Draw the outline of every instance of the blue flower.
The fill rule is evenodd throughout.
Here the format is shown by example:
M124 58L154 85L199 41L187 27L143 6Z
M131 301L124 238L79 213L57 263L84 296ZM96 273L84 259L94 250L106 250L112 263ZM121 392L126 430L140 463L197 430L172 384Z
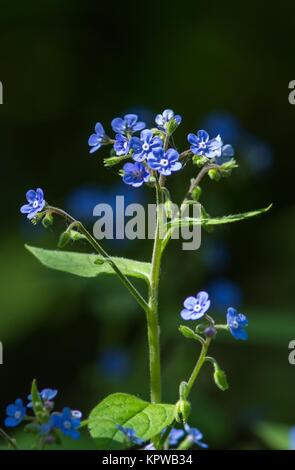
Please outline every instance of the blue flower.
M52 401L55 398L58 393L59 392L55 389L45 388L47 389L44 389L39 393L42 400L44 403ZM27 397L29 401L27 407L32 408L32 396L31 394Z
M122 134L128 133L130 134L135 132L140 131L145 128L145 123L143 122L138 121L138 116L135 114L127 114L122 118L116 118L112 120L111 125L114 132Z
M116 139L114 145L114 150L116 151L116 155L121 156L128 154L130 149L130 142L131 142L128 138L121 134L116 134Z
M156 449L153 443L151 443L147 444L144 448L144 450L156 450Z
M53 413L51 416L52 422L52 426L58 429L65 435L70 437L74 439L79 439L80 434L77 430L81 423L81 414L78 418L75 410L74 414L70 408L66 407L59 413Z
M221 140L220 136L218 136L214 139L210 140L209 135L205 130L199 130L196 135L191 132L188 136L188 141L191 145L191 150L194 154L204 156L208 158L213 158L220 153L221 153L221 149L223 144Z
M11 404L7 406L6 411L7 416L5 420L5 426L10 427L14 427L21 423L24 418L26 415L26 409L23 403L22 399L16 399L14 404Z
M165 109L162 114L158 114L155 119L155 121L160 130L166 131L167 130L167 126L173 119L177 126L181 123L182 119L180 115L175 115L173 110L169 109Z
M290 449L291 450L295 450L295 426L291 428L289 432Z
M105 145L110 143L110 139L109 138L106 134L104 129L101 123L97 122L95 126L95 133L91 134L88 140L88 145L93 148L91 148L89 152L89 153L93 153L99 149L102 145Z
M123 433L128 441L133 444L138 445L142 445L144 441L136 436L136 432L131 428L124 427L120 425L117 425L116 428Z
M149 180L150 174L142 163L137 162L135 163L126 163L123 167L124 172L123 179L124 183L125 183L134 187L139 187Z
M33 218L37 215L38 212L42 211L45 205L44 194L42 189L37 187L36 191L32 190L27 191L26 196L26 198L28 202L28 204L23 205L20 210L21 214L27 214L27 218L31 220Z
M157 171L161 174L167 176L171 175L172 171L173 172L179 171L182 167L182 163L178 161L179 159L179 154L176 150L172 149L168 149L165 153L163 149L159 149L161 150L155 151L152 155L148 157L148 164L152 169Z
M155 137L151 130L146 129L141 132L140 138L134 136L131 140L131 147L134 151L134 154L132 156L135 161L141 162L153 155L154 152L162 148L163 142L159 137Z
M171 432L170 432L168 440L169 440L169 445L174 446L178 445L179 440L183 437L185 433L184 430L180 429L172 428Z
M248 325L248 321L245 315L238 313L236 309L235 309L231 307L227 309L227 324L229 328L231 333L234 337L235 339L240 340L247 340L248 338L248 333L243 329Z
M209 298L208 293L204 291L200 291L195 297L191 296L187 298L184 302L184 309L180 312L181 317L185 320L196 320L202 318L210 307L210 302Z
M192 428L186 423L184 426L185 432L186 430L187 435L191 440L193 443L203 448L208 448L208 445L203 442L201 442L203 438L203 434L196 428Z

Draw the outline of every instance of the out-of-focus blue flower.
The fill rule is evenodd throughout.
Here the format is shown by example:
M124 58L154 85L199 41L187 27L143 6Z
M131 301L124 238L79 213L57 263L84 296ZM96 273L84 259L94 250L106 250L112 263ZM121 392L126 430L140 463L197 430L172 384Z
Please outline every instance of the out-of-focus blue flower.
M128 441L133 444L138 445L142 445L144 441L142 439L138 438L135 431L131 428L124 427L120 425L117 425L116 428L123 433Z
M140 134L140 138L136 137L132 137L130 146L134 151L132 156L135 161L140 162L144 161L149 157L153 155L154 152L162 148L163 143L161 138L155 137L152 131L148 129L144 129Z
M101 355L99 359L99 366L103 373L103 375L108 377L112 379L121 379L128 374L130 367L130 361L128 353L123 349L111 349L104 351Z
M210 307L210 302L209 297L207 292L201 291L195 297L191 296L187 298L184 302L184 309L180 312L181 317L185 320L196 320L202 318Z
M21 423L26 415L26 409L23 403L22 399L16 399L14 403L7 406L6 411L7 416L4 423L6 427L14 427Z
M245 155L245 159L249 165L254 174L261 173L265 173L271 168L273 160L273 151L270 145L262 140L252 136L247 136L243 144L242 143L243 154Z
M210 237L211 238L207 238L203 244L203 249L201 255L202 260L204 264L209 270L214 272L218 272L222 271L227 268L230 262L231 257L230 250L227 244L222 239L218 239Z
M212 281L208 286L207 290L210 294L210 296L213 305L217 310L222 311L228 307L228 305L234 305L239 306L242 302L242 291L238 285L234 282L228 279L221 278Z
M139 131L145 128L145 123L143 122L138 121L138 116L135 114L127 114L122 118L119 117L112 120L111 125L114 132L122 134L128 133L131 134L135 132Z
M126 163L123 167L124 172L123 179L124 183L128 185L130 185L134 187L138 187L142 186L145 182L148 182L150 175L146 168L142 163L136 162L134 163Z
M197 428L192 428L186 423L184 426L185 432L186 430L187 435L191 440L193 443L203 448L208 448L208 445L203 442L202 443L203 435Z
M290 446L290 450L295 450L295 426L291 428L289 432L289 439L290 443L289 448Z
M116 134L114 146L114 149L116 153L116 155L121 156L126 155L129 153L130 147L130 139L121 134Z
M227 324L233 337L238 340L247 340L248 338L248 334L246 330L244 328L248 325L248 321L246 316L242 314L237 312L237 310L231 307L229 307L227 311Z
M170 446L177 446L180 440L185 434L184 430L180 429L172 428L169 434L168 441Z
M40 393L40 396L43 402L49 402L53 400L56 396L58 393L59 392L55 389L45 388L47 389L43 389ZM28 398L29 402L27 405L27 407L32 408L33 404L32 403L32 396L30 393L27 398Z
M53 427L58 429L65 435L70 437L74 439L79 439L80 435L77 429L78 429L81 423L81 419L73 415L72 410L66 406L61 413L52 413L51 418Z
M172 149L168 149L165 153L163 149L159 149L161 150L156 151L148 157L148 164L152 169L157 171L161 174L167 176L171 175L174 172L178 171L182 168L182 164L179 161L179 154L176 150Z
M37 187L36 191L31 189L32 190L28 190L26 194L26 198L28 202L28 204L23 205L19 211L23 214L27 214L27 218L30 220L36 216L38 212L42 211L45 205L44 194L42 189Z
M173 110L169 109L165 109L162 114L158 114L155 119L155 121L160 130L166 131L167 130L167 126L173 119L178 127L179 123L180 124L182 119L180 115L175 115Z
M110 143L110 139L109 138L106 134L104 129L101 123L97 122L95 126L95 133L91 134L88 140L88 145L91 147L89 151L91 154L98 150L102 145L106 145Z

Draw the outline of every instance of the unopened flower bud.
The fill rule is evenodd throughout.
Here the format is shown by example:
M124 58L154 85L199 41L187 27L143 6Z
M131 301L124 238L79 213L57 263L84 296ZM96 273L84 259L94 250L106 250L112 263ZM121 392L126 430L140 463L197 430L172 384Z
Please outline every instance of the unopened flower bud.
M205 336L209 338L211 338L215 336L217 332L216 328L212 326L208 327L204 330L204 332Z
M191 411L191 407L190 403L186 400L181 399L176 403L175 407L175 411L174 414L175 420L179 423L186 423Z

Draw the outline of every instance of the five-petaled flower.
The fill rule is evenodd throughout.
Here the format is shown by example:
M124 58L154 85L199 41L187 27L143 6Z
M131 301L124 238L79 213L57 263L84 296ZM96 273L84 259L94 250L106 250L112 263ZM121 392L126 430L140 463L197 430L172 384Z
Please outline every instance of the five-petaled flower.
M6 411L7 416L5 420L5 426L10 427L14 427L21 423L25 417L26 415L26 409L23 403L22 399L16 399L14 404L11 404L7 406Z
M134 136L131 140L131 147L134 151L132 156L135 161L141 162L152 156L154 152L162 148L163 143L161 138L155 137L151 130L146 129L141 132L140 138Z
M248 327L248 322L247 318L244 314L238 313L236 309L229 307L227 311L227 324L231 333L235 339L240 340L247 340L248 338L248 334L246 330L244 329L247 325Z
M171 148L166 151L165 153L163 149L156 150L152 155L148 157L148 164L152 169L157 171L161 174L165 176L169 176L174 172L178 171L182 168L182 164L179 161L179 154L176 150Z
M37 187L36 191L31 189L32 190L28 190L26 194L26 198L28 202L28 204L23 205L19 211L23 214L27 214L27 218L31 220L32 219L36 216L38 212L42 211L45 205L44 194L42 189Z
M124 174L123 177L123 182L134 187L138 187L142 186L145 182L148 182L150 175L148 171L145 166L141 163L137 162L133 163L126 163L123 167Z
M54 399L58 393L59 392L55 389L46 388L39 392L41 398L44 403L46 404ZM28 408L32 408L33 407L32 400L32 396L30 393L27 398L28 398L29 402L27 405Z
M175 115L173 110L169 109L165 109L162 114L158 114L155 119L155 121L160 130L166 131L169 124L173 119L177 127L180 124L182 119L180 115Z
M129 153L130 147L130 139L121 134L116 134L116 136L114 144L114 149L116 153L116 155L121 156L127 155Z
M106 134L104 129L101 123L97 122L95 126L95 133L91 134L88 140L88 144L91 148L90 147L89 153L92 153L98 150L102 145L106 145L110 143L110 139L109 138Z
M200 291L196 296L197 297L189 296L184 302L184 309L180 312L181 317L185 320L196 320L202 318L210 307L210 302L209 298L208 293L204 291Z
M138 121L138 116L135 114L127 114L122 118L119 117L112 120L111 125L114 132L122 134L131 134L135 132L140 131L146 127L145 123L141 121Z
M79 439L80 435L77 429L78 429L81 423L80 417L77 417L76 412L73 412L70 408L66 407L59 413L52 413L51 418L52 427L58 429L65 435L70 437L74 439Z
M206 443L202 442L203 436L203 434L196 428L192 428L186 423L184 426L185 432L186 430L187 435L191 441L192 442L203 448L208 448L208 446Z
M191 150L194 154L207 157L208 158L214 158L221 155L223 143L219 135L215 139L210 139L209 134L204 130L199 130L197 134L190 133L188 136L188 141L191 145Z
M135 431L131 428L124 427L120 425L117 425L116 428L123 433L127 440L131 443L137 445L142 445L144 441L142 439L138 438Z

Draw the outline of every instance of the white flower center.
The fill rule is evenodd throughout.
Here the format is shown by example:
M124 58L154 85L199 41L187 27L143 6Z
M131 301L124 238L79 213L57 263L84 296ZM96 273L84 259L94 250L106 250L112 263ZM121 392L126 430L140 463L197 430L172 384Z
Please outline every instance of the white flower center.
M148 143L146 141L142 146L142 148L144 151L148 151L150 147Z
M236 329L239 327L239 324L237 320L233 320L232 325L233 328Z
M167 166L169 162L167 159L162 159L161 158L160 163L162 166Z
M200 147L202 148L206 148L206 143L203 141L202 140L199 144Z
M71 422L69 420L65 420L67 421L64 421L63 426L64 424L64 428L69 429L71 428Z
M123 144L123 148L126 149L127 149L128 146L128 142L126 140Z
M32 205L34 209L38 207L38 201L36 200L35 199Z
M19 419L21 416L21 412L20 411L16 411L14 414L15 419Z
M201 305L197 304L194 306L194 310L195 312L199 312L201 309Z

